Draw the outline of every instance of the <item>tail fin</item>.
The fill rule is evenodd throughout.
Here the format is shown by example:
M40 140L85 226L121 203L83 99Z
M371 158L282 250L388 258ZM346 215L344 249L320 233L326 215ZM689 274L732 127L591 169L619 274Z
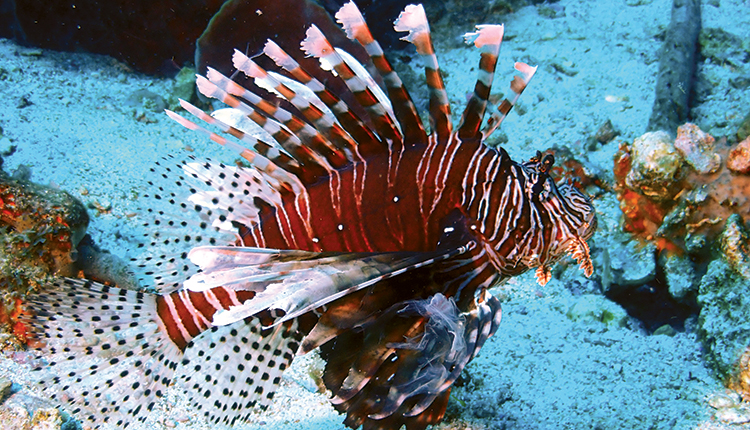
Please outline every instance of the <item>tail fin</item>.
M168 337L162 327L157 314L154 295L112 287L85 280L61 279L49 285L45 291L35 294L29 301L35 314L27 317L29 325L36 329L36 338L46 345L38 349L46 354L41 358L49 362L34 370L44 373L40 382L44 392L57 402L70 405L70 411L97 426L108 422L124 428L134 421L143 421L170 384L175 370L183 354Z
M111 287L85 280L60 279L30 299L33 314L25 316L38 341L44 344L40 349L40 383L48 396L95 427L108 423L122 429L135 421L143 422L175 378L179 379L192 405L212 422L232 425L247 420L253 407L267 407L279 385L283 371L289 366L298 349L303 336L311 328L308 321L301 330L297 318L266 328L277 316L268 310L219 328L212 324L214 314L219 310L237 306L254 295L247 292L236 292L220 287L198 292L180 290L163 296Z

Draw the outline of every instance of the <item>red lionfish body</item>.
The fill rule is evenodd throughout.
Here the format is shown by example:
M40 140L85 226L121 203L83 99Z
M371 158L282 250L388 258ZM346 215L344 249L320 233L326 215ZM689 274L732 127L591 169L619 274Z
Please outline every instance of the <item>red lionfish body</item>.
M406 90L372 38L356 6L349 2L335 15L349 37L363 44L387 88L387 99L360 65L344 52L334 49L314 25L309 30L301 48L344 81L368 117L363 120L271 40L263 51L293 79L264 70L239 51L234 56L235 67L294 106L294 113L269 103L213 70L197 81L200 91L237 109L271 134L276 142L260 141L184 102L185 110L247 144L247 148L168 111L177 122L239 152L253 166L245 168L192 160L162 165L161 173L182 186L195 178L212 189L203 191L192 188L186 202L162 188L155 197L170 201L179 211L197 212L200 228L235 232L239 238L235 246L197 246L185 257L153 257L156 283L165 288L161 296L129 291L80 280L61 280L36 297L37 314L31 322L46 342L58 376L43 381L56 399L68 403L96 425L108 420L119 427L143 418L176 374L185 380L192 402L212 420L231 424L246 419L252 406L267 406L292 356L319 348L326 363L323 379L336 409L347 414L345 425L370 429L421 429L442 419L453 382L500 324L500 303L486 291L490 286L535 267L540 284L549 281L549 266L567 253L577 259L588 277L592 270L586 243L597 223L589 200L569 185L557 186L548 174L553 158L539 154L527 163L514 163L503 149L492 149L482 143L510 110L536 69L517 62L512 94L482 128L503 26L482 26L466 37L482 50L479 79L457 130L452 130L450 111L422 6L408 6L395 23L424 59L429 90L432 133L427 134ZM185 220L159 221L158 241L174 241L167 231ZM187 257L201 269L192 275L182 261Z

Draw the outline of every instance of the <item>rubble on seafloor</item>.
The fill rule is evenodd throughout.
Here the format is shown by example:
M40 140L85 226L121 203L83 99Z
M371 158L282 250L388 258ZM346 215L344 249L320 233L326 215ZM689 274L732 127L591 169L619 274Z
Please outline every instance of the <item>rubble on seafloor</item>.
M5 378L0 377L0 421L3 429L14 430L69 430L81 428L68 414L54 407L47 401L21 389L18 385Z
M726 384L728 394L714 397L708 402L717 410L716 417L723 422L745 422L747 403L750 399L750 236L747 231L750 218L750 138L731 146L726 143L726 137L716 140L693 124L686 124L678 128L676 140L664 131L646 133L631 144L621 144L615 160L616 191L622 213L622 246L609 249L605 256L602 279L605 294L619 302L616 295L632 296L645 288L659 287L671 297L663 302L672 301L692 306L698 314L695 327L704 348L706 360ZM638 268L617 270L619 258L633 259L640 255L643 263L635 264ZM639 310L629 309L631 316Z
M678 128L676 139L663 131L646 133L629 144L621 144L614 161L615 189L622 215L620 226L601 224L609 247L597 250L603 293L624 306L630 315L639 319L650 332L658 332L664 323L679 329L680 322L693 315L698 315L693 325L704 348L706 360L727 387L727 395L709 401L716 410L716 418L723 422L745 422L750 396L750 236L747 231L750 215L750 137L734 145L727 145L727 138L715 139L692 123Z

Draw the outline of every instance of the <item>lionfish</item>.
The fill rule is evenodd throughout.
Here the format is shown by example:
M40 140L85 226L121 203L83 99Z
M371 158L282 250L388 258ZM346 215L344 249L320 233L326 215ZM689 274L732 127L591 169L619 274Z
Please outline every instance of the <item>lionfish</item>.
M180 379L194 407L213 422L231 425L247 420L255 407L267 408L292 358L318 348L325 365L322 379L347 427L370 429L423 429L442 420L453 383L501 322L501 305L487 289L533 267L542 286L550 279L550 265L569 253L589 277L592 271L587 242L597 226L591 201L570 184L557 185L550 175L554 157L539 153L526 163L513 162L505 150L484 143L512 108L537 69L518 62L509 97L483 122L503 32L502 25L481 25L465 38L481 50L478 80L457 128L452 127L450 109L422 5L408 5L393 26L415 46L424 63L429 96L430 134L426 132L413 101L352 1L334 14L348 37L364 47L386 91L353 56L333 47L316 25L310 26L300 48L348 86L349 103L317 79L273 41L268 41L263 51L285 74L263 70L254 60L236 50L232 63L256 83L289 103L289 109L267 101L213 69L197 79L199 91L232 107L270 133L274 141L260 140L182 100L183 109L236 139L228 139L170 111L170 118L238 152L251 166L231 166L209 161L167 159L154 171L178 184L187 196L156 186L154 198L171 203L180 216L154 215L157 232L150 246L179 241L197 245L188 252L176 255L147 254L157 293L129 290L81 279L60 279L34 297L31 320L54 375L41 381L52 397L95 426L107 422L121 428L145 418L174 379ZM201 241L203 231L232 233L236 240L223 246L214 239ZM196 231L181 236L169 232L180 226Z

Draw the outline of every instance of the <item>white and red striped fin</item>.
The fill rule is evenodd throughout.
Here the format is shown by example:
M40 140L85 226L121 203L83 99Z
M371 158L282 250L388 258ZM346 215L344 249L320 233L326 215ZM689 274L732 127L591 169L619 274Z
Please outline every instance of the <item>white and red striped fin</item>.
M197 247L190 251L189 258L202 270L185 282L185 286L193 291L206 291L218 286L239 291L252 291L256 296L239 306L232 306L226 311L218 311L213 320L214 326L231 324L264 311L282 311L283 315L273 323L280 324L375 284L413 270L439 262L466 252L472 245L459 248L430 252L348 253L320 253L291 250L277 250L243 247Z
M302 335L298 332L296 320L268 329L261 328L262 324L258 318L249 318L230 325L211 328L189 344L182 364L185 368L179 374L191 403L198 413L216 424L233 425L247 420L258 408L265 409L271 402L281 380L283 371L290 365L298 349Z
M288 172L295 173L299 172L301 168L300 164L285 151L273 138L268 132L244 115L241 110L232 108L222 109L216 111L210 115L188 102L180 99L181 107L197 118L218 128L221 132L231 135L249 147L236 146L233 142L226 139L220 139L218 143L231 148L245 159L256 157L254 154L245 154L249 150L261 155ZM256 129L256 135L245 129L240 125L251 123ZM181 120L173 117L174 113L169 110L168 115L181 124ZM255 136L263 134L268 140L264 140ZM226 117L226 121L219 118ZM228 111L232 112L231 117Z
M235 67L249 77L254 78L256 85L285 99L301 112L306 119L312 123L314 127L293 115L284 124L296 134L304 139L307 146L325 157L329 164L336 168L353 161L346 152L342 151L339 145L335 145L328 139L335 122L335 117L322 110L319 105L326 106L312 93L300 93L296 92L274 75L270 74L251 59L236 49L233 56L233 63ZM347 147L351 147L350 142L342 142ZM281 112L280 107L275 113Z
M353 149L356 154L356 148L360 147L376 149L380 146L379 140L365 123L335 94L326 88L324 84L308 73L288 54L272 40L268 40L264 48L264 53L280 67L288 72L299 82L303 84L313 92L333 113L343 128L341 131L335 125L333 130L343 135L342 139L346 139L348 135L352 140L351 145L357 145ZM364 152L372 152L367 150Z
M250 163L256 169L267 177L272 178L274 183L277 183L294 192L302 186L299 175L295 174L296 170L301 172L301 167L295 162L288 161L288 158L279 152L274 150L273 146L268 145L258 141L261 152L266 152L272 157L285 164L289 171L275 163L270 159L253 150L251 150L206 129L183 117L171 111L166 110L167 115L181 125L188 129L205 135L213 141L232 150Z
M437 58L434 51L429 26L423 6L419 5L408 5L401 13L394 24L394 30L401 32L408 32L408 35L401 39L414 45L424 64L427 85L429 90L429 112L432 131L436 136L438 141L442 143L447 142L452 132L452 125L450 105L444 83L441 76Z
M356 40L365 48L378 72L383 79L396 117L404 135L404 142L411 144L426 142L426 134L417 110L401 80L386 58L380 45L373 37L360 11L354 2L350 1L340 8L335 17L342 26L350 40Z
M464 35L467 43L472 44L481 49L481 56L477 81L471 97L462 115L461 123L458 128L458 137L464 139L471 139L482 138L479 132L487 105L490 94L499 52L504 32L504 25L478 25L475 32Z
M531 67L525 63L520 62L516 62L513 67L522 74L514 76L510 86L511 94L510 98L506 97L497 108L498 112L493 113L485 126L481 132L483 140L489 137L499 126L516 103L518 99L525 89L537 70L538 66Z
M199 91L204 95L221 101L229 106L240 110L272 136L280 146L299 162L302 167L301 171L297 176L306 183L311 183L331 173L333 167L324 156L314 149L321 143L314 140L319 134L307 123L286 110L277 107L261 99L256 95L248 91L214 69L208 68L208 78L198 76L196 81ZM263 110L259 111L238 99L232 94L239 94L243 97L248 97L258 103L253 106ZM347 162L345 158L341 158L336 162L340 165Z
M69 404L70 412L78 414L97 426L106 423L122 428L136 421L143 421L170 384L175 369L182 359L182 353L163 331L155 306L155 296L144 293L107 286L90 281L74 279L59 279L45 286L43 292L32 294L28 300L31 315L27 317L34 335L44 346L40 348L45 365L36 369L41 377L40 384L51 399L62 404Z
M318 58L323 69L332 71L342 79L351 91L357 101L367 112L373 124L374 130L379 136L382 141L389 140L397 144L402 142L402 135L395 117L389 100L385 96L381 96L382 92L372 78L360 64L350 56L342 55L341 51L334 48L316 25L311 25L306 32L306 38L302 41L301 46L306 55Z

